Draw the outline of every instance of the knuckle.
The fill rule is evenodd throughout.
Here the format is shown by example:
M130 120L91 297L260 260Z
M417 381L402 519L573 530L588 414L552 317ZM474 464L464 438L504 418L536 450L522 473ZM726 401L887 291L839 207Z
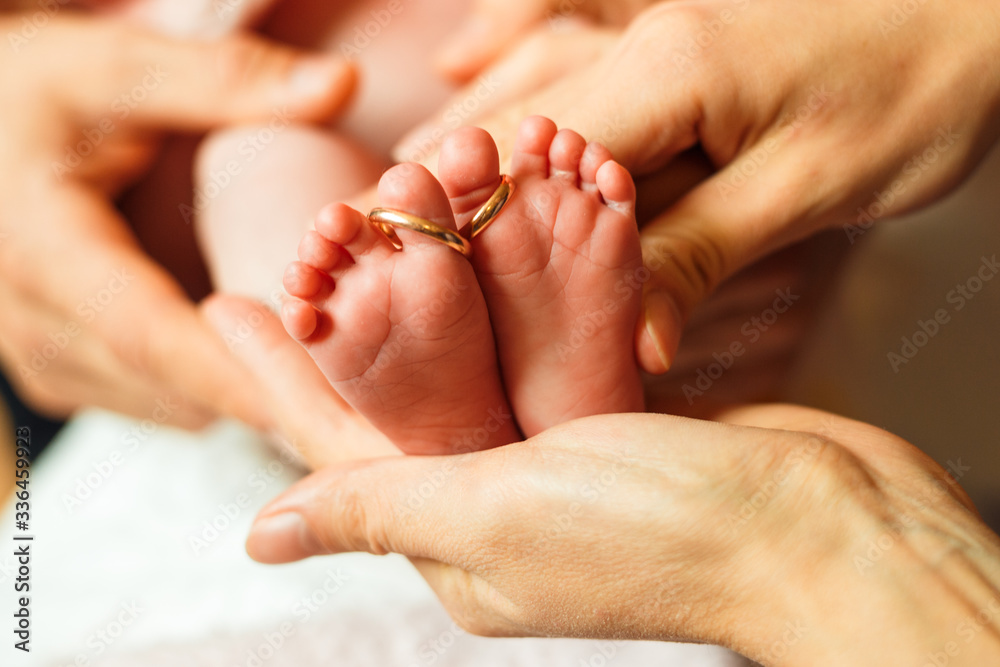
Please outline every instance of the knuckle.
M679 231L663 231L650 238L644 239L643 248L644 262L655 276L656 287L670 291L686 314L699 302L710 294L727 274L731 263L722 246L709 236L701 234L683 233Z
M338 520L330 523L336 527L340 534L334 536L336 540L350 551L358 551L381 555L389 554L391 550L386 538L383 521L378 520L378 503L373 508L372 493L362 494L358 490L341 488L337 493L336 501L330 504L339 515Z
M722 70L726 69L731 59L722 56L720 46L728 34L709 31L706 26L718 23L719 11L710 7L692 3L659 3L643 13L630 27L632 41L644 61L650 64L645 67L655 67L661 72L666 71L680 73L688 82L699 81L711 82L717 80Z

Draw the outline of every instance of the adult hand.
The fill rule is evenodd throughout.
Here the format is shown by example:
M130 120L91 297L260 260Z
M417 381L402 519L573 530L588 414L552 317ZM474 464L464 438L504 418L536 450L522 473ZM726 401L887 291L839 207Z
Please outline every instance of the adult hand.
M728 423L703 422L659 415L598 416L561 426L521 444L458 457L384 459L332 467L306 478L262 511L248 539L248 553L261 562L284 562L315 555L350 551L395 552L411 556L458 622L477 634L690 640L725 645L765 664L854 665L921 664L930 655L944 655L949 664L988 665L1000 659L1000 539L980 522L965 494L942 469L909 444L874 427L794 406L736 409L719 416Z
M513 0L475 0L470 14L452 38L442 47L437 57L438 67L447 75L459 81L468 80L491 63L507 49L521 40L532 27L544 21L572 21L579 18L594 19L605 25L623 26L644 8L656 0ZM545 61L538 61L538 65L545 66Z
M214 38L251 25L275 5L280 0L71 0L72 4L116 16L172 36Z
M765 3L742 0L707 0L695 3L662 2L636 19L617 47L594 64L478 123L494 134L502 148L510 145L520 118L539 113L606 144L620 162L639 175L655 172L683 150L699 145L719 170L644 229L643 242L648 256L662 258L646 288L645 308L646 328L639 349L642 365L651 372L664 371L674 359L682 326L692 310L720 282L754 260L823 228L850 223L846 233L853 242L877 220L909 211L948 193L975 167L996 138L1000 121L1000 70L982 65L1000 61L1000 5L967 0L943 4L922 3L911 11L893 0L858 0L820 4L781 0Z
M0 362L23 396L44 412L63 415L82 405L97 405L146 417L159 400L158 417L191 426L221 412L267 427L270 415L248 373L232 358L172 278L145 255L112 204L113 197L143 172L155 149L156 130L193 131L228 123L263 121L280 109L304 119L325 119L341 106L353 87L353 70L338 59L310 56L243 36L209 44L174 41L106 20L54 15L44 27L28 32L20 15L0 17L0 33L10 45L0 56L0 126L3 138L0 154L0 309Z
M279 319L268 309L248 299L229 295L213 295L203 302L200 308L206 319L228 346L234 358L248 370L260 392L262 403L268 406L273 417L269 430L278 445L292 450L307 468L316 469L347 461L402 454L390 441L339 396L303 347L288 335Z
M559 30L543 25L520 36L518 41L482 70L481 74L454 93L437 114L418 126L409 130L399 144L405 148L394 155L398 162L423 162L433 170L437 150L444 137L461 123L476 124L478 120L538 92L567 74L591 64L617 44L622 30L576 22Z

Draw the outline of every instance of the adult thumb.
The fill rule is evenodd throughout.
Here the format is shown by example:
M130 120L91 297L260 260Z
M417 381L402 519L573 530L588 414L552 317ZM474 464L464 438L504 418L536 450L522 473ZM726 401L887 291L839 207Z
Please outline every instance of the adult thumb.
M494 60L532 25L543 18L550 4L549 0L475 0L471 12L455 33L439 51L436 57L436 65L443 74L458 81L465 81L473 77Z
M482 495L475 492L481 459L496 461L496 456L461 455L449 457L393 457L346 463L327 467L304 478L260 511L247 540L247 550L251 557L262 563L286 563L318 555L358 551L378 554L393 553L441 562L454 558L461 546L483 534L477 499L482 501Z
M658 374L669 370L677 351L684 326L696 306L711 294L721 282L759 259L816 231L806 223L817 195L800 150L787 150L768 155L763 165L752 147L715 175L698 186L642 229L641 236L645 266L651 273L644 287L643 316L637 331L636 349L640 364L646 372Z
M341 58L302 52L247 35L234 36L212 42L178 40L119 22L98 19L66 17L55 21L24 49L30 65L23 73L82 118L104 119L161 129L200 130L223 124L259 121L281 112L290 119L316 121L330 117L344 106L355 86L356 75L352 66ZM67 52L75 54L71 60L60 56Z

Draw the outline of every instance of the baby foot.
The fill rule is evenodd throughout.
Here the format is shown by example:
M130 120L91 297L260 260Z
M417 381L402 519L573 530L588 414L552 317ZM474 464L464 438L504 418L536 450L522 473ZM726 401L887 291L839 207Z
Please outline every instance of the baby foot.
M527 437L567 420L599 413L635 412L644 410L643 392L633 344L641 304L643 267L635 214L635 188L629 172L612 160L609 150L596 143L588 144L578 133L558 130L552 121L534 116L521 124L514 152L511 174L517 188L499 217L474 240L473 264L489 309L508 395L522 431ZM440 180L450 198L459 222L464 226L500 184L498 152L488 133L472 127L454 132L443 144L439 160Z
M339 394L405 452L412 454L445 454L497 446L520 439L500 381L494 340L486 307L471 264L461 254L422 235L404 230L397 231L405 249L398 253L368 222L366 216L341 203L326 207L299 247L299 261L290 265L284 278L287 292L298 299L286 302L282 315L286 330L304 346ZM411 164L394 167L383 176L379 185L380 205L424 217L444 227L456 229L449 202L439 183L425 168Z

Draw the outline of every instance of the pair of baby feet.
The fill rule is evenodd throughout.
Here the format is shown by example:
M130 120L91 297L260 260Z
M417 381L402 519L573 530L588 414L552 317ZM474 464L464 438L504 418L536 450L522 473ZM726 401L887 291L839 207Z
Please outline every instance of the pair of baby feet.
M643 411L643 393L633 345L642 291L635 278L643 267L634 210L636 189L627 171L613 160L607 149L536 116L521 124L510 171L517 188L500 215L474 240L471 260L430 238L405 230L397 231L405 250L397 253L363 214L339 203L325 208L299 247L299 258L286 271L285 286L291 297L281 313L287 331L304 345L338 393L408 454L446 454L503 445L568 420L599 413ZM380 206L412 213L450 229L463 228L501 184L498 153L492 138L482 129L464 128L451 135L440 150L439 180L418 164L403 164L386 171L379 185Z

